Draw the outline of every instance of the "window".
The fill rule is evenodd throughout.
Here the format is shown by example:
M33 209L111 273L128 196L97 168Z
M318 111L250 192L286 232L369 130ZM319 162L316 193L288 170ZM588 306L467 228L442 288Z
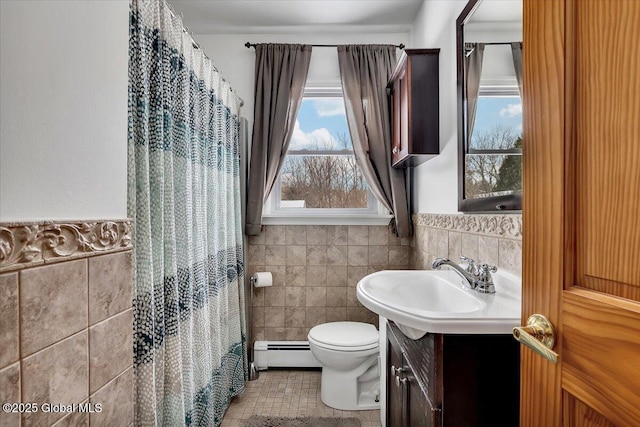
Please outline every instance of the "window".
M517 87L509 88L493 88L481 87L477 105L476 116L471 137L465 158L465 199L471 199L502 196L520 193L522 189L522 105Z
M334 223L330 219L350 217L360 223L388 223L390 216L378 214L383 210L371 192L356 161L346 119L345 107L341 89L306 89L297 118L294 131L283 167L265 208L265 223L275 223L272 218L307 218L304 223ZM309 218L323 219L309 222Z

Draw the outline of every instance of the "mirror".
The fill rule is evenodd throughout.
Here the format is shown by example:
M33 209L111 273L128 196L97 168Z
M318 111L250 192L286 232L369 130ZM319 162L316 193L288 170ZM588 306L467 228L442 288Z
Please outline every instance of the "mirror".
M522 196L522 114L521 90L522 70L522 0L470 0L456 21L457 41L458 142L459 150L458 172L459 176L459 210L465 212L488 212L495 213L499 211L520 212Z

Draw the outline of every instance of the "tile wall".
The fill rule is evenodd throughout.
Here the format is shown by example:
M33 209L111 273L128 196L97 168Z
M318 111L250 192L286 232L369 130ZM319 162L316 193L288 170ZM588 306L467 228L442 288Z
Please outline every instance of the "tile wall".
M24 233L27 228L0 224L0 245L4 255L0 260L0 402L37 403L38 412L21 414L0 412L0 426L99 426L130 426L133 421L133 367L132 258L130 237L119 234L123 229L113 222L91 235L91 224L69 225L61 232L50 224L29 225L34 233ZM46 407L44 403L62 405L101 404L100 412L80 412L75 406L72 412L56 411L56 407ZM126 233L130 233L130 225L123 228ZM51 240L56 234L65 238ZM43 227L53 231L47 234Z
M522 270L522 216L518 214L501 215L431 214L415 214L413 218L415 229L415 233L411 243L412 251L411 268L422 269L430 269L433 259L437 257L446 257L457 262L462 254L479 262L485 262L496 266L501 269L520 275Z
M273 287L255 289L253 300L254 321L253 326L253 340L306 340L308 332L314 325L334 321L361 321L378 325L377 316L361 305L356 297L356 285L361 278L373 272L388 269L410 269L410 239L399 239L385 226L288 226L264 226L261 235L249 237L248 254L248 277L255 272L268 271L273 274Z

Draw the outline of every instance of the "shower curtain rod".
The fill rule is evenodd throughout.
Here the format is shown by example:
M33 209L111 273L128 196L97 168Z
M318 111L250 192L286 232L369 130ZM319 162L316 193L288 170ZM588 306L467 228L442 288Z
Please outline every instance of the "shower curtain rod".
M340 45L330 44L311 44L311 46L316 47L337 47ZM254 47L254 49L257 45L257 43L255 43L245 42L245 47L249 48ZM405 45L401 43L402 44L397 45L393 45L396 47L400 49L404 49Z
M184 24L182 12L178 15L171 4L165 1L169 11L176 19L179 19L182 26L182 30L190 39L193 48L199 50L202 54L211 64L212 68L221 76L222 80L226 82L226 80L221 74L211 59L206 53L204 49L196 42L192 32L191 33ZM240 107L243 107L245 103L243 99L230 87L230 89L238 98L240 102Z

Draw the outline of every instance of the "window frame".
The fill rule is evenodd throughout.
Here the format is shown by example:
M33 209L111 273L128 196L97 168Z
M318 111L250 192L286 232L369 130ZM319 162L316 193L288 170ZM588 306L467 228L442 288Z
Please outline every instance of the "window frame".
M515 192L510 194L472 198L466 198L466 155L523 155L523 150L518 148L510 149L475 149L470 147L471 139L466 134L466 120L463 120L465 126L459 127L459 158L458 167L459 189L459 200L458 207L461 212L472 213L521 213L522 205L522 192ZM480 86L478 97L512 97L517 96L522 100L517 84L514 77L513 82L504 82L503 84L485 85Z
M286 225L290 224L305 225L386 225L393 217L383 205L376 198L368 187L368 208L284 208L280 206L282 191L281 184L281 173L279 173L270 195L263 207L263 224L272 225ZM345 100L340 86L333 85L331 86L306 86L303 95L303 100L312 98L323 99L332 99L339 98ZM287 155L303 156L322 155L354 155L353 149L351 150L288 150Z
M465 83L466 77L464 70L465 48L464 27L479 4L481 0L469 0L456 20L456 83L458 151L458 211L465 213L522 213L522 193L503 196L469 199L465 198L465 162L468 147L466 125L466 87Z

